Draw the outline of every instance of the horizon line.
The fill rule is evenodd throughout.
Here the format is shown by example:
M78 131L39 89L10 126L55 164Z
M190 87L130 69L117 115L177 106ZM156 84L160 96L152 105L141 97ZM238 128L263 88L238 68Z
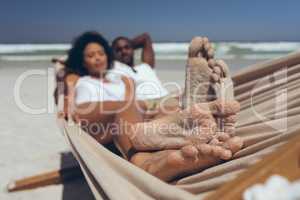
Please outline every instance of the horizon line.
M250 43L269 42L300 42L300 40L209 40L214 43L227 42L233 42ZM0 41L0 44L2 45L5 44L3 45L25 44L61 44L72 44L72 42L4 42ZM190 41L191 40L187 41L182 40L174 41L161 40L159 41L153 41L153 43L189 43Z

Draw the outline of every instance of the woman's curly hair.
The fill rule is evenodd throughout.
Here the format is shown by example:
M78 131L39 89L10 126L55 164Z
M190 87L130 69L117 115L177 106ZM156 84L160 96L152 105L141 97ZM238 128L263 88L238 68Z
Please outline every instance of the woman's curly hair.
M83 65L84 60L84 56L83 54L84 50L89 43L97 43L102 46L104 50L107 57L107 65L108 63L107 69L111 69L113 64L113 60L114 60L112 51L107 40L100 34L98 32L92 31L87 31L89 32L85 32L76 38L75 39L73 43L71 48L68 53L68 57L65 63L67 73L75 73L79 75L79 76L83 76L88 75L88 71L87 70Z

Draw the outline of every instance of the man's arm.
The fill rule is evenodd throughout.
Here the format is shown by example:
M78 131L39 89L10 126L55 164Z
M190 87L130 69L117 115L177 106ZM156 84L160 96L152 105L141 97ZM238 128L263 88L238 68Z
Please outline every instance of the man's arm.
M132 44L134 49L142 48L142 53L141 58L142 62L144 62L148 64L153 68L155 67L155 57L152 42L152 40L149 34L148 33L144 33L132 39Z

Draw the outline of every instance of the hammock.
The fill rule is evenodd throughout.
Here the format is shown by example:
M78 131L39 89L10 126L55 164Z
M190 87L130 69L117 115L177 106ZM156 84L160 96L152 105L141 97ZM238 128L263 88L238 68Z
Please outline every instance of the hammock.
M235 178L241 173L261 159L264 156L273 152L290 138L300 133L300 53L294 53L281 58L250 66L238 72L233 78L235 85L235 91L236 99L240 102L241 106L236 132L236 134L245 140L245 147L234 155L233 159L200 172L183 178L172 183L166 183L144 171L118 156L112 153L86 133L76 124L62 119L58 119L58 124L72 150L96 199L121 200L119 199L141 200L155 199L164 200L186 200L201 199L205 194L213 192L218 187Z

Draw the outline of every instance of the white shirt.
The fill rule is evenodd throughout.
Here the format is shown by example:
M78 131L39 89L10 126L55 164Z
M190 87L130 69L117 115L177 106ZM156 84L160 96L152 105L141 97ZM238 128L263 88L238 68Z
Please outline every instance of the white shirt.
M163 87L154 70L147 64L143 63L134 67L135 72L128 66L122 63L115 61L114 68L107 73L106 78L111 82L103 82L103 80L96 79L89 76L80 77L76 84L75 89L75 103L78 104L89 102L118 101L124 101L125 97L125 83L122 81L121 76L125 76L133 79L135 83L136 87L136 99L140 100L153 99L163 97L168 95L168 91Z
M125 64L115 61L114 64L114 68L107 73L107 77L109 80L120 79L119 75L126 76L133 79L135 83L136 87L136 98L139 100L154 99L163 97L167 95L168 95L168 91L164 88L161 82L157 76L155 72L148 64L144 63L142 63L133 67L136 72L133 71L132 68Z
M103 80L93 78L90 76L86 76L79 78L79 79L76 84L75 89L75 103L78 104L89 102L108 101L123 101L125 96L125 86L124 82L120 79L114 79L113 81L109 82L103 82Z

